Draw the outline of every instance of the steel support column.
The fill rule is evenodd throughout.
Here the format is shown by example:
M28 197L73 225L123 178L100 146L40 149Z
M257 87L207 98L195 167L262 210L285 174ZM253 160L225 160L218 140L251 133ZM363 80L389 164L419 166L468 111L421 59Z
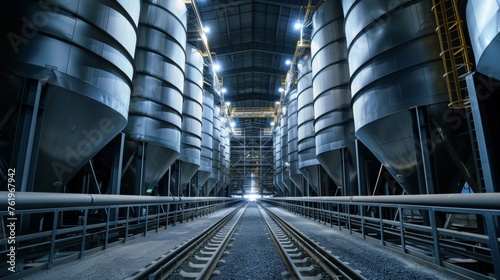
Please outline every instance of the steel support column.
M477 141L483 174L483 178L486 192L495 192L495 186L499 186L498 176L493 172L496 168L495 158L493 153L488 153L488 147L493 147L494 143L490 134L484 128L491 127L488 122L486 109L484 107L484 103L487 96L482 95L481 89L485 91L488 89L483 87L478 87L476 91L476 85L474 77L475 72L466 77L467 86L472 109L473 120L475 128Z
M145 182L146 158L146 152L147 144L144 142L140 142L137 146L136 171L136 195L143 195L143 193L145 186ZM140 215L140 213L137 214Z
M358 186L358 192L360 196L367 195L368 195L366 182L367 178L365 161L363 149L363 145L360 141L359 139L355 139L356 161L357 176Z
M14 149L14 156L17 156L16 171L16 177L18 182L19 182L17 191L33 191L34 175L37 160L39 139L35 136L40 132L43 116L39 114L44 111L40 109L42 101L42 92L45 82L25 79L22 91L22 108L20 114L20 120L17 127L18 132L16 138L16 142L18 143Z
M432 141L430 133L430 125L427 114L426 108L422 106L415 108L415 131L418 138L415 139L417 155L416 156L416 166L419 180L420 192L422 194L436 194L435 181L433 170L433 163L431 159L432 155Z

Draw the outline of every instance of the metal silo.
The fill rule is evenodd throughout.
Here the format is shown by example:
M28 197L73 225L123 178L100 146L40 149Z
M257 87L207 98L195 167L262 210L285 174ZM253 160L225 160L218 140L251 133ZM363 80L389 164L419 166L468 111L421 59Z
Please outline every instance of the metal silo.
M288 125L287 116L286 112L281 116L280 131L281 143L281 147L282 167L283 165L281 176L281 180L287 191L287 194L291 195L295 194L289 174L289 167L288 144ZM285 108L287 107L282 107Z
M203 95L203 103L202 126L202 139L201 162L200 167L198 173L198 186L201 188L207 181L209 177L212 172L212 157L213 135L213 131L214 127L213 123L214 115L214 98L213 94L208 91L204 90Z
M218 185L222 191L226 186L226 176L225 161L226 153L225 151L226 147L226 143L227 131L225 125L226 121L225 117L221 117L220 119L221 123L220 138L220 179Z
M298 104L297 99L298 95L297 90L293 89L288 95L288 99L289 101L287 109L288 119L288 147L289 169L290 178L293 182L302 195L306 195L304 192L302 181L302 175L299 169L298 160Z
M469 31L472 48L474 53L477 71L487 76L500 80L500 67L498 61L498 51L500 47L500 15L500 3L497 1L469 0L467 3L466 13L467 25Z
M277 125L273 133L274 137L274 147L273 145L274 151L274 183L277 188L279 191L279 195L283 195L285 188L283 182L281 181L282 171L281 145L281 130L279 126Z
M220 163L221 165L220 156L221 133L220 106L214 106L213 123L213 131L212 160L212 173L211 173L207 183L207 194L208 196L215 187L214 195L217 195L218 190L216 187L221 178L220 177Z
M183 96L183 117L182 124L181 147L179 159L180 163L180 194L200 167L201 147L202 138L201 137L202 128L203 94L203 57L199 50L188 44L186 50L185 80Z
M3 115L2 134L6 137L1 139L3 149L0 155L0 159L16 170L17 191L61 191L68 181L101 149L126 126L132 82L134 53L137 39L136 32L140 9L140 0L105 1L14 1L1 11L2 56L0 60L0 85L2 92L0 111Z
M353 116L350 104L351 98L349 87L349 69L347 59L347 49L344 29L344 19L339 1L324 1L313 16L313 32L311 45L313 85L315 138L317 159L333 180L337 186L341 187L344 195L357 194L357 184L354 142L355 137L354 132Z
M179 155L182 124L182 111L184 83L184 73L186 58L186 23L187 9L181 0L164 0L162 1L143 1L139 23L138 36L135 64L134 87L130 103L129 121L125 131L128 140L125 149L127 159L131 157L135 158L135 164L128 169L122 188L128 194L142 195L154 187Z
M298 71L298 81L297 85L298 95L297 99L298 113L298 161L299 169L302 173L315 192L319 195L320 193L319 189L320 185L319 178L319 163L316 157L315 128L314 130L314 102L312 84L311 57L308 55L302 58L297 65Z
M351 78L350 82L356 134L407 192L411 194L426 193L456 192L461 190L457 186L457 165L464 164L452 159L466 156L469 140L466 131L466 121L457 114L447 109L448 99L446 85L443 78L444 72L440 55L440 45L436 31L436 24L430 1L356 1L344 0L343 4L346 37L348 48L348 59ZM458 118L458 123L454 120L449 118Z
M230 127L228 126L226 126L226 133L225 152L225 160L224 164L226 173L226 185L229 185L230 183L230 158L231 150L230 139L231 141Z
M221 164L224 165L224 188L228 188L227 187L230 183L230 147L230 136L231 138L230 132L230 128L231 127L227 126L227 121L223 126L226 132L225 142L223 145L225 146L224 151L225 154L224 158L224 162Z

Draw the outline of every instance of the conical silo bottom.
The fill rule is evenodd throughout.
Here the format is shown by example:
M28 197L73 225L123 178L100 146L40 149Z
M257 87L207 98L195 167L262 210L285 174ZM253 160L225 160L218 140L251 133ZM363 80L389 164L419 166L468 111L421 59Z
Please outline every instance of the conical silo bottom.
M218 185L219 179L215 177L216 178L209 178L207 182L207 194L209 194L215 189L217 189L215 188L219 186Z
M290 178L293 183L298 191L302 195L304 194L303 187L303 183L302 181L303 175L299 173L299 174L290 175Z
M126 126L126 119L123 115L107 105L87 96L55 86L48 85L42 126L40 138L40 145L33 191L54 192L61 191L63 187L90 159L119 133Z
M435 182L434 191L419 188L417 164L422 164L422 156L414 110L403 111L378 119L363 126L356 133L358 137L378 159L408 194L445 193L460 192L457 187L458 181L461 176L456 165L464 163L455 163L446 147L446 142L452 147L453 151L463 162L467 162L471 158L469 134L464 132L467 124L465 119L460 119L459 113L448 113L446 104L435 104L426 106L428 117L430 121L429 125L431 133L427 137L430 143L427 152L431 157L430 161L434 166L434 176ZM440 130L447 141L445 142L440 136ZM438 129L435 124L439 125ZM426 185L422 182L422 186Z
M279 174L275 176L275 184L276 188L279 192L284 193L285 187L283 182L281 182L281 177Z
M198 186L201 187L206 183L209 178L211 174L211 171L207 171L199 170L198 173Z
M318 165L310 165L299 169L302 173L304 177L314 191L315 193L319 195L320 184L319 175L319 170L320 166Z
M124 159L128 160L132 157L134 158L128 168L122 181L122 188L126 194L139 195L145 195L147 190L154 188L170 167L179 156L179 152L172 149L156 145L150 143L146 144L146 153L144 157L144 164L143 168L145 172L144 177L144 188L137 187L136 182L138 173L137 166L138 154L137 156L138 145L142 145L142 143L134 141L126 141L125 148L125 155Z
M280 177L281 181L282 185L283 184L285 192L290 195L292 194L292 188L291 190L292 184L292 182L287 174L286 176L284 172L283 172Z
M179 161L180 165L180 179L181 193L182 193L189 182L193 177L199 169L200 165L191 163L186 161Z
M349 189L347 189L343 195L354 195L358 193L355 160L355 151L353 147L344 148L331 149L317 155L317 159L318 161L336 185L343 188L343 175L345 168L350 169L345 173L349 174L346 183L349 184ZM344 153L347 153L347 162L346 166L343 166L343 153L342 149L344 149ZM328 145L335 146L339 146L338 143L332 143ZM321 148L325 148L324 146Z

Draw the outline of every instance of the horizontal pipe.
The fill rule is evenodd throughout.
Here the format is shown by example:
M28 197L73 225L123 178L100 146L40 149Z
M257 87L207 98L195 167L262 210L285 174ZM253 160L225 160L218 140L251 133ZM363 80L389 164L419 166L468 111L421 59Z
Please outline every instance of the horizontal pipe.
M59 193L29 192L18 192L12 193L15 195L14 199L8 197L9 193L4 191L0 193L0 209L4 210L8 210L8 205L16 210L40 209L45 208L83 207L98 206L114 206L136 204L159 204L177 202L183 202L187 203L194 202L226 200L234 200L234 198L222 197L184 197L162 196L144 196L122 195L94 194L81 194ZM9 205L9 200L11 204Z
M349 202L356 203L391 204L396 205L409 205L443 207L466 208L495 209L500 209L500 193L487 193L459 194L455 193L453 194L416 195L401 195L379 196L344 196L336 197L332 196L324 197L286 197L272 198L272 200L304 201L313 202L336 202L347 203Z

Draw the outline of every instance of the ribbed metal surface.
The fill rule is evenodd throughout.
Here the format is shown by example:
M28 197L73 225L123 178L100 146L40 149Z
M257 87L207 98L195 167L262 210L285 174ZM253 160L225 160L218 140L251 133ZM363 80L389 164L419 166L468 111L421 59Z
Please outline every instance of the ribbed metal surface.
M145 194L147 189L154 187L179 155L182 124L182 111L184 83L184 73L186 58L186 22L187 10L182 0L176 0L150 1L143 1L139 23L138 38L135 63L134 88L130 102L129 121L124 131L127 135L126 154L130 155L136 151L138 141L147 143L145 161L144 189L138 188L135 183L136 169L130 169L123 186L128 192L134 194ZM131 185L135 187L127 187Z
M500 52L500 2L496 1L472 0L467 1L466 15L467 25L475 58L476 66L477 71L487 76L500 80L500 66L498 62L498 55Z
M299 169L310 184L316 193L318 193L319 183L319 163L316 157L315 128L314 130L314 103L312 83L312 79L311 56L307 55L302 58L297 65L298 71L298 82L297 86L298 94L297 100L298 112L298 163Z
M294 183L297 189L303 194L302 174L299 169L298 162L298 102L297 100L298 94L297 90L292 90L294 91L290 92L288 98L289 102L287 108L288 120L288 146L289 170L290 178Z
M225 127L226 131L226 142L225 144L226 148L224 149L224 153L226 154L224 158L224 165L226 172L226 184L228 185L230 182L229 176L231 173L231 140L230 127L227 126Z
M356 166L354 160L355 151L353 145L355 137L354 132L354 121L350 103L351 97L349 86L349 68L347 60L347 49L344 28L344 19L339 1L324 1L313 16L313 34L311 47L312 63L315 127L316 154L318 160L339 188L348 183L349 188L345 194L357 194ZM349 168L349 178L343 179L343 168ZM342 149L347 150L350 156L344 160L342 156Z
M227 187L230 183L230 148L231 150L230 143L230 136L231 138L230 131L230 127L226 125L227 126L224 126L226 133L225 144L224 142L225 148L224 152L225 154L224 160L225 176L224 180L225 182L225 187Z
M449 121L450 113L446 111L448 102L446 86L442 77L444 72L439 54L440 49L434 16L431 10L431 1L355 1L345 0L343 4L348 52L349 67L351 75L351 86L356 135L377 157L408 193L415 194L420 192L418 184L416 165L421 163L421 153L415 148L421 145L415 132L415 107L420 106L427 111L429 119L439 123L443 132L451 141L460 135L459 124ZM450 167L455 165L446 152L442 141L434 135L430 152L435 160L436 171L435 175L439 175L438 192L456 192L456 186L451 186L450 180L455 177L456 169ZM461 146L454 146L457 151L461 150ZM431 125L430 129L435 132L436 128Z
M220 148L221 140L221 124L220 107L214 105L213 126L213 134L212 157L212 173L211 173L207 183L208 188L207 191L207 196L215 188L221 179L220 174L220 168L221 160L220 162L221 152Z
M46 81L46 91L43 120L35 175L29 175L34 181L34 191L59 191L90 158L101 149L126 125L133 74L133 61L137 38L136 31L140 8L140 0L124 1L104 1L14 1L0 12L0 33L2 37L2 56L0 60L0 88L2 88L2 101L0 107L2 113L19 107L16 103L16 97L22 86L22 78L36 79ZM2 140L3 151L1 155L6 162L15 162L11 154L15 139ZM17 115L2 128L4 135L15 135Z
M203 103L202 126L202 139L201 162L200 167L198 173L198 183L199 187L203 186L206 182L212 172L212 157L213 135L214 123L213 125L214 113L214 96L210 92L205 90L203 93Z
M220 118L221 123L220 140L220 179L218 184L222 190L223 189L224 189L226 185L226 171L225 167L226 147L226 142L227 132L225 127L226 119L223 117Z
M194 175L200 166L201 148L202 117L203 105L203 64L204 60L199 50L190 45L187 45L186 52L185 81L183 95L184 100L183 105L183 113L181 143L180 155L178 159L181 165L180 169L181 175L181 191Z
M288 147L288 127L287 114L283 114L281 118L280 125L281 148L282 166L283 166L281 176L281 181L284 185L287 190L287 194L291 194L292 188L291 190L291 185L292 185L288 170L289 170L289 166L288 167L286 166L289 165Z
M275 178L274 180L275 186L283 192L285 191L285 188L283 183L281 179L282 173L282 166L281 145L281 130L279 126L275 126L277 127L273 133L274 139L274 144L273 148L274 154L274 172Z

